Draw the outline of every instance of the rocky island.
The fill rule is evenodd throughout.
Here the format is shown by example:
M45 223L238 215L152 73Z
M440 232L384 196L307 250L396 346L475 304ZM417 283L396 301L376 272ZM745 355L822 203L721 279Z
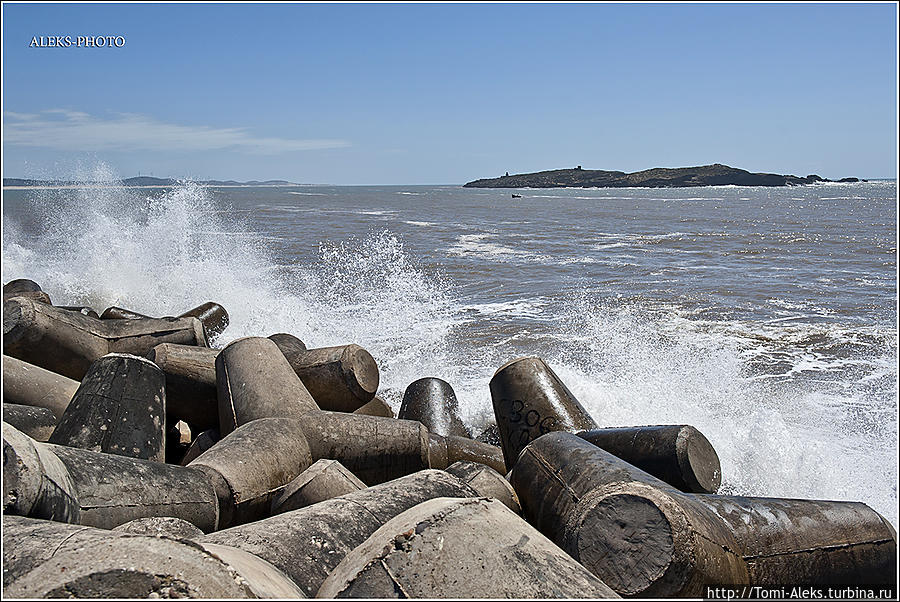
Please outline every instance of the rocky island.
M466 183L463 187L474 188L546 188L569 187L593 188L648 187L688 187L729 185L748 186L791 186L833 181L814 174L803 177L765 173L756 173L720 164L679 168L656 168L630 173L620 171L586 170L581 168L552 170L523 174L506 175L501 177L480 179ZM843 178L838 182L859 182L859 178Z

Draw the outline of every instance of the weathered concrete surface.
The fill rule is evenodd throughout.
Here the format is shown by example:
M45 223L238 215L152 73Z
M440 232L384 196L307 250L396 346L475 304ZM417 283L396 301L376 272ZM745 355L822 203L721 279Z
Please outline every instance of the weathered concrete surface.
M381 483L431 467L429 459L429 444L427 430L419 422L337 412L320 412L308 413L300 421L314 459L336 459L366 484L371 485Z
M217 336L225 330L229 323L229 316L225 308L217 303L208 301L177 316L179 318L194 317L200 320L204 327L207 337L210 338Z
M188 464L188 468L200 470L208 475L215 488L219 503L219 529L260 519L269 516L272 501L284 487L312 464L309 446L299 422L285 418L266 418L250 422L238 428Z
M433 497L477 497L478 493L455 476L439 470L426 470L396 480L266 519L210 534L204 537L202 541L237 547L261 557L283 571L309 596L314 596L330 571L342 560L345 555L368 538L379 526L405 510Z
M3 363L3 397L5 402L10 403L45 408L51 410L57 418L60 418L80 385L80 382L10 356L4 355L2 359Z
M207 345L202 325L195 317L169 320L144 319L136 320L101 320L26 299L17 297L4 302L3 318L4 324L4 354L9 355L76 380L82 379L93 361L109 353L127 353L143 355L156 345L166 342L203 346Z
M289 355L295 355L307 351L307 347L303 341L294 335L287 333L276 333L267 337L278 345L279 348L286 357Z
M490 382L490 387L496 422L500 434L501 444L506 465L512 467L521 451L529 442L546 433L554 431L574 431L597 429L598 425L559 378L542 359L535 357L526 357L513 360L497 369Z
M345 557L324 582L316 596L322 598L508 598L517 599L540 598L618 598L618 595L544 536L498 501L482 499L437 498L421 503L391 519Z
M215 362L219 350L205 347L164 343L154 347L146 354L147 358L157 364L165 375L166 399L166 410L169 421L185 420L196 432L219 427L219 421Z
M53 522L22 519L7 520L4 516L4 556L15 555L17 548L24 547L13 563L21 573L4 588L4 596L25 597L146 598L150 597L249 598L265 597L295 598L304 596L289 579L269 564L244 552L219 546L205 546L182 539L122 534L92 530L61 530ZM48 554L34 549L37 542L44 543L43 550L53 550ZM31 560L32 566L24 566Z
M84 306L55 306L61 309L69 311L73 311L81 314L95 319L99 319L100 317L94 309L90 307Z
M216 529L218 518L218 500L216 492L205 473L196 469L48 444L36 444L60 459L74 485L80 510L80 524L109 529L138 518L158 516L170 516L186 520L206 532Z
M336 460L319 459L288 484L272 502L271 516L302 508L343 495L364 489L366 485Z
M519 516L522 512L517 494L505 477L493 469L485 465L469 461L458 461L446 468L446 472L454 475L478 492L480 496L498 500Z
M320 408L328 411L352 412L371 400L376 394L379 382L379 374L377 366L371 355L363 348L355 344L306 350L302 351L292 344L281 347L284 343L281 338L277 342L292 368L311 394Z
M165 536L184 539L194 539L204 536L203 532L194 525L182 519L173 517L147 517L133 520L115 527L111 531L127 534L155 536Z
M379 397L377 396L370 401L353 411L354 414L358 414L384 417L391 418L395 417L394 413L389 404Z
M617 428L603 428L575 433L580 437L654 476L685 492L700 493L715 493L721 482L721 469L719 459L713 447L704 435L694 427L687 425L661 425Z
M429 444L431 463L431 467L443 469L456 462L463 461L470 461L488 466L504 475L507 471L502 452L500 448L468 438L453 436L444 437L429 432Z
M115 306L112 306L105 309L100 315L100 319L104 320L117 319L154 319L150 316L146 315L127 309Z
M48 450L46 445L35 441L5 422L2 426L3 448L3 513L73 523L77 523L82 519L76 484L66 468L54 454Z
M91 366L49 439L49 443L160 462L165 462L165 378L161 370L152 362L142 357L120 353L111 353L96 360Z
M442 379L434 377L427 377L416 380L406 388L397 418L420 421L432 433L447 437L451 435L465 437L470 437L469 431L465 426L459 413L458 401L451 385Z
M57 420L53 412L46 408L8 403L3 403L3 421L13 426L30 437L37 441L47 441L55 428Z
M303 382L297 376L276 344L268 338L246 337L232 342L220 351L215 361L219 415L219 430L223 437L239 426L260 418L300 418L319 409Z
M8 283L3 286L3 297L4 301L14 297L21 297L48 304L53 304L48 294L42 290L40 286L35 282L27 279L16 279Z

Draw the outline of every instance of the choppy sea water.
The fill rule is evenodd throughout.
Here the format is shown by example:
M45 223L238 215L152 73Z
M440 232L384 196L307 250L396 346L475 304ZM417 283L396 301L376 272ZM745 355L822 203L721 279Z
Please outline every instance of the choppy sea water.
M3 282L23 276L38 281L57 304L118 305L149 314L173 314L212 299L225 305L233 321L214 347L243 336L290 332L314 347L356 342L374 354L381 372L381 395L397 409L406 385L423 376L439 376L454 385L466 421L476 434L492 419L489 378L507 360L524 355L543 356L602 426L687 423L696 426L711 440L723 464L723 493L864 501L897 524L897 187L894 181L790 188L596 189L516 190L465 189L454 186L207 188L188 183L173 189L4 190L3 195Z

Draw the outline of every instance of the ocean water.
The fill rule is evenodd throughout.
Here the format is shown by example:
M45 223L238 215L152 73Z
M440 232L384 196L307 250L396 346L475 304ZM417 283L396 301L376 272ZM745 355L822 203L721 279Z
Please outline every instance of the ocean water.
M466 423L477 433L493 419L488 383L495 369L513 357L536 354L547 361L602 426L692 423L708 437L721 457L724 493L864 501L897 524L897 187L894 181L790 188L598 189L534 190L490 190L443 186L207 188L190 183L167 189L88 188L3 191L3 281L26 276L40 283L57 304L89 305L100 311L111 304L158 316L176 313L212 299L226 306L232 325L212 344L217 347L243 336L291 332L313 347L357 342L373 354L381 371L381 395L397 410L406 385L423 376L439 376L454 385ZM116 178L100 165L88 178Z

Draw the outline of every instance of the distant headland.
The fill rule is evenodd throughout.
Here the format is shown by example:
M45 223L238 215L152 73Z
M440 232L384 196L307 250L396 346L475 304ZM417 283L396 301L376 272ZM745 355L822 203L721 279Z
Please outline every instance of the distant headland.
M828 182L832 181L813 174L805 177L764 173L754 173L720 164L679 168L656 168L630 173L618 171L586 170L580 167L523 174L517 174L476 180L466 183L463 187L474 188L555 188L559 187L602 188L643 187L660 188L734 185L741 186L792 186ZM860 182L858 178L848 177L836 182Z
M160 178L149 176L138 176L114 182L104 181L91 182L87 181L45 180L15 178L3 178L2 184L4 188L60 188L83 187L119 186L132 187L170 187L179 185L180 180L169 178ZM276 180L240 182L231 180L224 181L216 180L194 181L198 184L208 186L227 187L296 186L297 184L283 180Z

